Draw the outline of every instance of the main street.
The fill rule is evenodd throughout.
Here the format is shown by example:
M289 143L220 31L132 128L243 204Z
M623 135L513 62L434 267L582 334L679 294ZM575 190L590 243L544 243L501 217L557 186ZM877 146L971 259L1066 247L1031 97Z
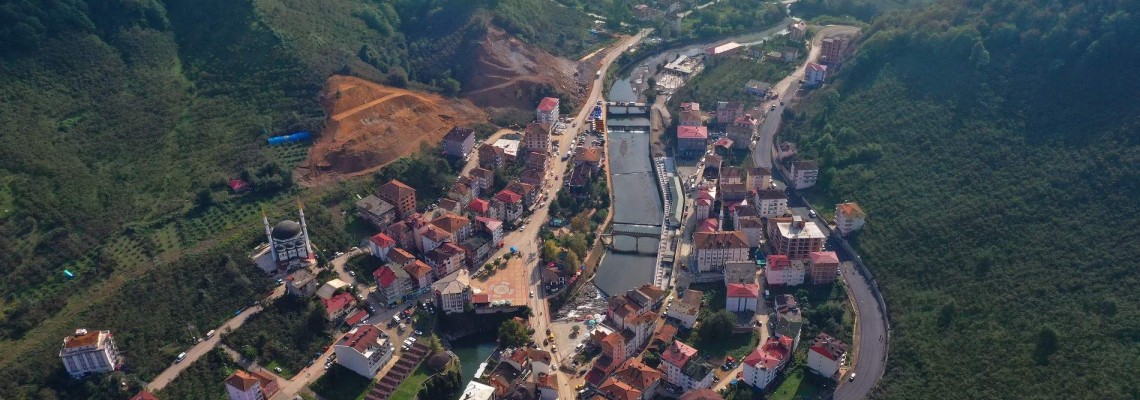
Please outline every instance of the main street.
M528 218L530 222L525 224L521 230L507 233L504 239L504 246L491 255L489 259L496 259L506 254L513 247L528 264L531 272L528 290L536 295L528 298L528 305L535 315L530 319L535 332L534 339L536 343L541 343L546 331L550 326L550 312L541 281L541 268L538 261L541 244L538 238L542 226L548 219L551 200L556 199L557 193L563 186L563 180L568 168L568 162L558 161L561 156L552 153L552 167L546 185L542 188L545 200L541 206L536 207ZM585 123L590 111L601 98L607 71L617 57L644 38L652 30L643 30L636 35L626 38L614 45L602 60L597 69L601 72L592 83L589 95L583 100L582 107L577 114L567 125L562 135L551 137L559 143L560 152L572 148L577 132L585 129ZM575 398L575 394L570 382L573 377L558 371L559 398ZM561 362L561 354L567 354L574 349L562 349L562 353L552 355L556 363ZM468 171L473 167L476 154L463 170Z

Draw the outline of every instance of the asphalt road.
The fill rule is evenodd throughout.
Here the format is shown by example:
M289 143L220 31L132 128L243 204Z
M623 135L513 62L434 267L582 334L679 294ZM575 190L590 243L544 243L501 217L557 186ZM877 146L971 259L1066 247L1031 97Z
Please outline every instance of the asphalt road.
M882 376L885 370L888 334L888 323L866 279L853 267L841 269L852 297L858 315L856 331L855 356L852 361L855 380L847 380L851 375L845 376L832 396L840 400L850 400L866 398ZM761 104L767 113L753 148L754 165L773 166L772 153L775 135L779 128L783 111L787 105L777 101ZM807 62L815 62L819 56L821 40L826 36L841 33L856 33L858 28L843 26L827 26L815 34L812 48L805 63L774 87L775 93L780 93L779 100L785 102L795 96L800 88L799 82L803 77ZM826 222L820 218L809 218L807 206L793 190L789 192L789 207L794 214L802 216L806 220L811 219L828 235L831 231ZM847 253L835 239L830 239L828 248L836 252L841 261L856 261L859 255Z
M220 343L220 333L227 332L235 330L244 324L248 318L262 310L261 305L256 305L247 308L215 329L215 335L196 344L186 351L186 357L180 362L171 364L168 368L155 377L146 387L151 393L159 391L176 378L180 373L191 365L203 355L207 353ZM284 286L277 286L266 301L272 301L284 293Z

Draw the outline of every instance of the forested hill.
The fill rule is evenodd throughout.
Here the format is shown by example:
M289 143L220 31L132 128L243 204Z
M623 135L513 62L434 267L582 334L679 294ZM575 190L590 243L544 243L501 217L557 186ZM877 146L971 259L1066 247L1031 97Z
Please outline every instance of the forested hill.
M843 66L832 83L812 94L804 109L792 117L782 136L799 143L806 157L822 160L821 186L810 195L821 208L846 199L859 202L869 214L868 224L855 243L879 280L890 310L892 333L887 371L876 398L1140 398L1140 272L1136 258L1140 249L1140 103L1140 1L957 0L942 2L922 12L880 16L861 39L854 59Z
M78 327L114 330L119 345L130 350L128 373L133 382L151 379L192 339L185 326L216 326L222 317L262 293L270 282L238 262L256 235L259 207L280 213L292 208L300 191L292 186L291 172L306 148L268 148L265 137L300 130L318 131L325 117L316 96L330 74L346 73L423 90L458 93L470 48L489 21L522 39L558 55L575 56L590 47L589 17L545 0L0 0L0 277L0 398L94 398L52 383L67 382L55 357L61 338ZM252 183L253 193L231 196L227 181L238 176ZM331 221L326 209L311 210L310 225ZM330 247L335 230L314 239Z

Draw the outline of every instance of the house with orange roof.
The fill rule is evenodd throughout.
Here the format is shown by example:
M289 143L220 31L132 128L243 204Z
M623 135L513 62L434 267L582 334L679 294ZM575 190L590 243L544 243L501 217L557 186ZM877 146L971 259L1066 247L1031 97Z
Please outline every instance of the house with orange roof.
M275 377L267 373L260 371L248 372L240 369L234 371L231 375L224 380L228 396L230 400L260 400L269 399L279 391L279 386Z
M384 262L388 262L388 253L397 245L396 241L385 233L379 233L369 238L369 248L372 255Z
M769 255L769 261L764 274L767 285L794 286L803 285L809 262L804 259L789 259L788 257L776 254L777 255Z
M599 392L603 393L607 398L618 400L647 400L653 398L662 377L662 373L636 360L629 360L599 387Z
M460 242L467 239L472 234L473 228L470 220L467 218L454 213L445 213L431 221L431 224L441 229L449 234L454 242Z
M783 368L792 355L792 339L786 336L779 338L771 337L747 356L744 360L743 382L760 390L765 390Z
M528 124L524 131L524 138L523 145L526 150L532 152L540 151L544 152L551 146L550 141L550 135L552 123L533 122Z
M484 169L493 171L502 168L506 164L507 158L506 151L504 148L484 143L477 148L479 167Z
M74 334L63 339L63 345L60 351L59 356L67 371L74 379L91 374L115 371L121 367L123 361L119 353L112 334L110 330L94 331L89 331L85 329L77 329Z
M673 301L666 312L666 316L678 320L682 326L690 329L694 327L703 301L703 292L691 289L687 289L683 294L681 298Z
M830 251L824 252L813 252L809 253L809 274L813 284L828 284L832 283L837 279L840 266L837 253Z
M403 219L415 213L416 203L416 190L398 180L394 179L379 187L378 194L379 198L396 208L396 218Z
M489 200L478 198L473 200L469 203L465 209L469 214L478 217L486 217L490 216L491 210L491 205Z
M449 212L455 213L459 213L463 211L463 207L461 207L459 203L452 199L448 198L440 198L437 203L439 210Z
M389 263L394 264L396 267L401 268L415 261L417 259L411 253L407 251L402 248L397 247L389 252Z
M422 228L422 233L420 234L421 246L421 254L425 254L438 247L444 243L453 240L452 234L445 230L433 224L428 224Z
M423 261L417 260L416 261L404 267L404 271L407 272L412 283L413 295L417 295L430 289L430 286L433 281L432 277L433 269Z
M536 373L535 385L536 389L536 394L539 400L558 400L558 382L557 375L546 373Z
M503 234L502 221L493 218L485 217L475 217L476 225L477 230L488 235L493 243L497 243L502 240Z
M836 228L841 234L845 236L862 228L865 223L866 215L859 205L853 202L839 204L836 206L835 219Z
M536 186L518 181L516 181L508 184L504 189L518 194L522 196L524 205L525 207L530 208L534 207L537 202L539 191Z
M599 171L605 158L603 149L598 146L583 146L575 149L574 156L574 166L577 167L581 165L585 165L589 168L591 173L595 173Z

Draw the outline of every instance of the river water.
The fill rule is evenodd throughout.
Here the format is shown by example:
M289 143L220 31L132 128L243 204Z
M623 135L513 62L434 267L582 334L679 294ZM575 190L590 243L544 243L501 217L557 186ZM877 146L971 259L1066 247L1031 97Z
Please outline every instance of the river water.
M648 132L610 132L607 142L614 195L614 223L627 223L661 226L663 214L663 203L653 170L650 157ZM680 55L697 56L707 47L733 41L746 45L758 44L778 34L785 33L790 19L786 19L773 27L760 32L742 34L714 41L694 44L664 51L649 57L636 67L631 69L628 75L619 77L607 93L607 101L626 102L645 101L639 91L648 79L649 66L666 63L675 59ZM593 282L606 296L615 295L653 281L656 258L655 253L617 253L607 250ZM616 119L608 122L620 125L624 120Z
M484 362L495 350L497 346L496 341L496 334L490 333L473 334L451 342L452 351L459 359L461 363L461 369L463 382L463 386L473 380L480 364Z

